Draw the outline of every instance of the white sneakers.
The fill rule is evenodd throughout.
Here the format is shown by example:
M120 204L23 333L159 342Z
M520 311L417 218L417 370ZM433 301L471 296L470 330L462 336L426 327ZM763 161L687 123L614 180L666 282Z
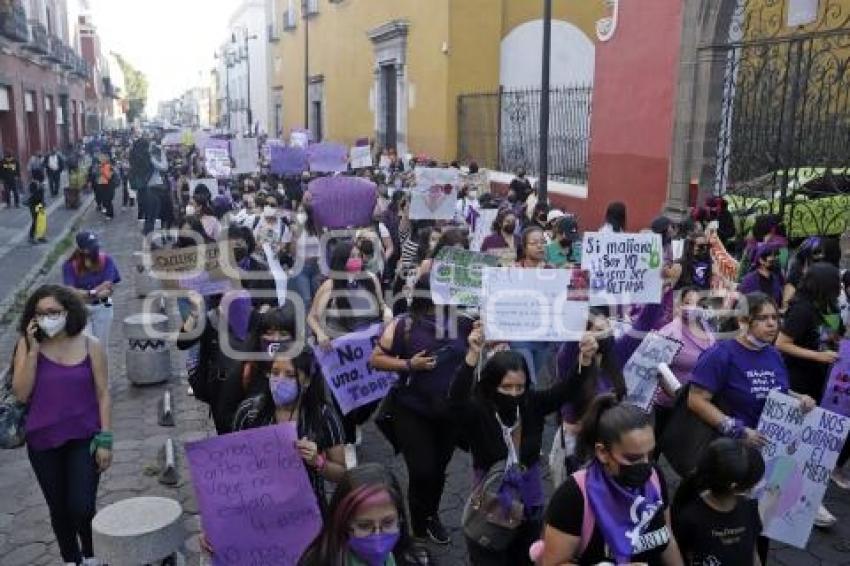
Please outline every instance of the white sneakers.
M814 521L814 525L820 528L830 528L837 522L837 518L833 515L826 509L824 505L820 505L816 514Z

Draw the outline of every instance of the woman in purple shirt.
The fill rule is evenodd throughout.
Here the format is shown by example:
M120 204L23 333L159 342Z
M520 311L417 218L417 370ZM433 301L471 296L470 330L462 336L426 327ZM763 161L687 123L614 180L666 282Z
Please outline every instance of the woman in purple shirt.
M112 458L111 403L107 382L107 365L103 346L83 333L87 317L85 304L70 289L49 284L36 290L26 303L19 327L21 335L15 347L12 389L17 400L30 404L25 428L28 456L50 511L51 521L63 562L78 564L93 558L91 522L94 518L99 474L109 468Z
M498 213L492 227L492 233L483 240L481 248L482 253L490 251L501 257L508 258L509 253L513 251L512 263L518 259L522 244L520 236L516 235L517 221L517 216L511 209L505 208Z
M777 256L776 246L765 243L759 243L753 250L750 264L752 269L740 282L738 291L745 294L760 291L770 296L777 305L782 303L784 283L784 277L775 268Z

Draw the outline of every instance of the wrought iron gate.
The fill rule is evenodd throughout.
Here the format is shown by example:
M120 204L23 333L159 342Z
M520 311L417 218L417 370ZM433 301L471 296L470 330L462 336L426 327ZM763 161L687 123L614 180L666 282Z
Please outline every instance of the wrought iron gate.
M730 43L720 47L726 51L726 69L723 85L723 108L716 157L715 192L728 196L748 213L774 212L784 217L791 236L814 234L839 234L850 227L850 12L837 3L827 3L818 22L805 28L805 33L790 35L785 27L784 2L765 2L762 6L740 11L730 33ZM767 12L777 4L779 11Z

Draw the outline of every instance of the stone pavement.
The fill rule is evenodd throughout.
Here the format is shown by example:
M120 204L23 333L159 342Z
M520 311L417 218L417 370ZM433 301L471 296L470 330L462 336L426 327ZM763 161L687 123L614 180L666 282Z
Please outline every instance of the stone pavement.
M182 453L184 443L214 434L205 406L186 395L182 354L175 351L172 357L172 379L169 384L142 388L129 386L125 378L124 357L126 343L122 320L141 309L141 301L135 298L131 269L132 253L140 247L139 227L134 210L119 212L113 222L107 222L95 209L90 209L81 224L100 233L105 251L111 253L118 263L124 280L117 288L115 300L115 317L108 351L113 398L113 428L116 440L113 467L102 477L98 501L99 508L117 500L142 495L155 495L177 499L183 506L187 536L188 564L199 564L197 507ZM60 558L50 525L46 506L33 474L24 449L0 451L0 566L19 566L59 564ZM793 566L850 564L850 495L831 485L825 502L840 522L829 532L815 531L806 551L774 545L770 564ZM452 535L452 544L444 547L428 545L439 565L450 566L466 564L466 552L460 527L460 515L470 487L470 456L458 449L449 467L447 483L440 516ZM363 442L358 448L359 462L378 461L390 467L406 486L407 478L402 458L393 454L390 446L371 423L364 427ZM167 487L157 482L158 453L168 436L176 443L181 481L176 487ZM176 428L164 428L157 425L157 404L166 386L171 389L175 404ZM27 249L6 255L4 270L33 264ZM0 346L3 352L11 352L14 330L7 327L0 329ZM58 264L42 279L54 282L60 280ZM0 296L9 289L0 283ZM547 446L552 434L550 426L547 430Z

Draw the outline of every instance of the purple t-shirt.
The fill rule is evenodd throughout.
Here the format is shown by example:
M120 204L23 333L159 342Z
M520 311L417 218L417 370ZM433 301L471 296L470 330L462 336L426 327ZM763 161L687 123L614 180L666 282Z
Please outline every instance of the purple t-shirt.
M714 394L715 402L723 402L727 415L741 420L747 427L755 428L770 391L776 389L787 393L789 386L789 378L787 370L780 354L774 347L769 346L759 351L754 351L744 347L736 340L725 340L717 343L702 355L693 371L692 383Z
M110 256L104 254L103 259L104 268L99 271L91 271L83 274L79 274L75 271L73 260L66 261L63 267L63 283L67 286L82 290L92 290L104 282L108 281L114 283L119 283L121 279L117 266Z

